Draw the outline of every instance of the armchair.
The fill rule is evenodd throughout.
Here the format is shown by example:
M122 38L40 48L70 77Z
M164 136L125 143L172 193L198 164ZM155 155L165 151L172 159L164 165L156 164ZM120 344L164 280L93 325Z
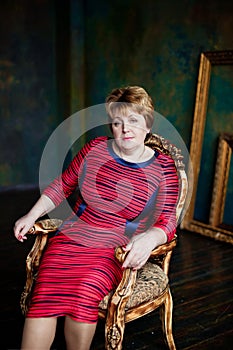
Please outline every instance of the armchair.
M168 275L170 261L173 249L176 246L177 236L170 242L159 246L153 250L147 263L138 271L128 268L124 270L122 279L117 288L106 296L99 304L99 317L106 319L105 324L105 348L108 350L121 350L123 342L125 324L129 322L145 315L160 307L162 325L168 347L171 350L176 350L172 332L172 318L173 304ZM28 234L36 234L35 242L26 259L26 284L22 293L20 303L23 314L26 312L37 271L40 261L40 259L49 237L49 233L55 231L63 222L58 219L47 219L36 222ZM153 134L146 143L148 146L172 157L175 163L180 183L180 191L176 211L177 222L182 212L184 205L188 188L187 178L183 161L183 157L180 150L159 135ZM117 247L115 251L116 258L123 263L127 253L123 251L122 247Z

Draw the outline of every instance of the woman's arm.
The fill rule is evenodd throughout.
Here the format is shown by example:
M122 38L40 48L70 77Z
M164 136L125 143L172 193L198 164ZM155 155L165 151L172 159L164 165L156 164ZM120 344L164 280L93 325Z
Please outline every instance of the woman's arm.
M38 218L48 213L56 207L76 189L79 183L79 175L83 176L82 172L85 158L89 151L93 147L100 142L107 138L97 138L86 144L84 146L78 153L71 162L67 168L62 175L58 177L46 188L40 198L32 208L26 215L22 217L15 223L14 230L15 237L20 241L23 242L23 240L27 238L26 234L33 225Z
M36 203L27 214L16 221L14 228L14 232L15 236L18 240L22 242L26 239L27 239L26 235L27 233L34 224L37 219L42 216L48 213L55 208L55 205L50 198L49 199L46 195L42 194L38 201Z
M164 158L165 160L163 167L163 177L161 181L156 199L156 202L153 216L153 211L146 219L150 226L150 228L143 233L134 236L126 246L125 250L129 252L123 266L124 268L128 267L132 267L135 269L141 268L147 261L153 249L160 245L170 241L174 236L177 224L176 219L176 208L179 192L179 181L174 162L168 158Z

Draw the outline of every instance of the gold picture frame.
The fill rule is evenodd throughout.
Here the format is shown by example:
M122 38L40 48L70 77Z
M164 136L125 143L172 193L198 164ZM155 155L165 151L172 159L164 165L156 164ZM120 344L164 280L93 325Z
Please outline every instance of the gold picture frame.
M194 213L196 200L198 181L201 164L202 149L203 145L207 111L209 94L211 71L212 65L233 65L233 50L225 51L205 52L201 54L196 96L195 107L190 149L190 157L192 164L193 191L189 206L181 224L181 228L190 231L199 233L206 236L233 244L233 227L226 225L222 222L226 196L226 192L232 147L229 141L232 135L221 135L218 147L218 154L214 179L212 198L210 205L210 214L208 224L194 219Z
M212 196L211 206L210 211L209 222L211 226L216 227L228 228L229 225L224 223L224 211L227 191L227 187L229 178L231 159L232 155L233 141L233 134L221 134L219 140L217 158ZM229 227L231 231L233 228Z

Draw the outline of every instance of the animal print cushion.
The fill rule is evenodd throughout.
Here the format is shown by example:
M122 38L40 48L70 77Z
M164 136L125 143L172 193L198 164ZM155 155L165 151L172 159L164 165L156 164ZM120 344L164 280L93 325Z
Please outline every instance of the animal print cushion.
M126 307L128 309L140 304L143 302L152 300L158 296L164 291L168 284L168 277L158 265L148 262L142 269L138 270L136 283L132 294L127 302ZM107 309L108 302L113 293L111 292L100 302L99 307L104 310Z

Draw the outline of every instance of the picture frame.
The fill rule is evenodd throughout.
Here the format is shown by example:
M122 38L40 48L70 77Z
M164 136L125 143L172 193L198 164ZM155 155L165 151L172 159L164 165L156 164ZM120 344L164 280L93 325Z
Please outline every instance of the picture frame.
M201 163L207 115L212 66L233 65L233 50L221 51L205 52L201 53L196 95L193 124L190 148L190 163L188 172L192 173L193 185L193 190L190 202L183 219L180 227L189 231L196 232L206 236L233 244L233 225L228 225L223 222L225 204L227 187L229 179L229 173L232 149L232 135L221 133L219 137L218 151L217 153L213 185L212 192L212 197L208 204L210 208L209 212L209 216L205 222L195 217L195 212L197 197L198 186L201 168Z
M227 188L229 179L231 160L232 160L233 138L233 134L226 134L224 133L220 135L219 141L217 157L213 189L209 220L211 226L216 227L228 228L228 224L224 223L224 212L226 200ZM230 226L228 230L233 230Z

